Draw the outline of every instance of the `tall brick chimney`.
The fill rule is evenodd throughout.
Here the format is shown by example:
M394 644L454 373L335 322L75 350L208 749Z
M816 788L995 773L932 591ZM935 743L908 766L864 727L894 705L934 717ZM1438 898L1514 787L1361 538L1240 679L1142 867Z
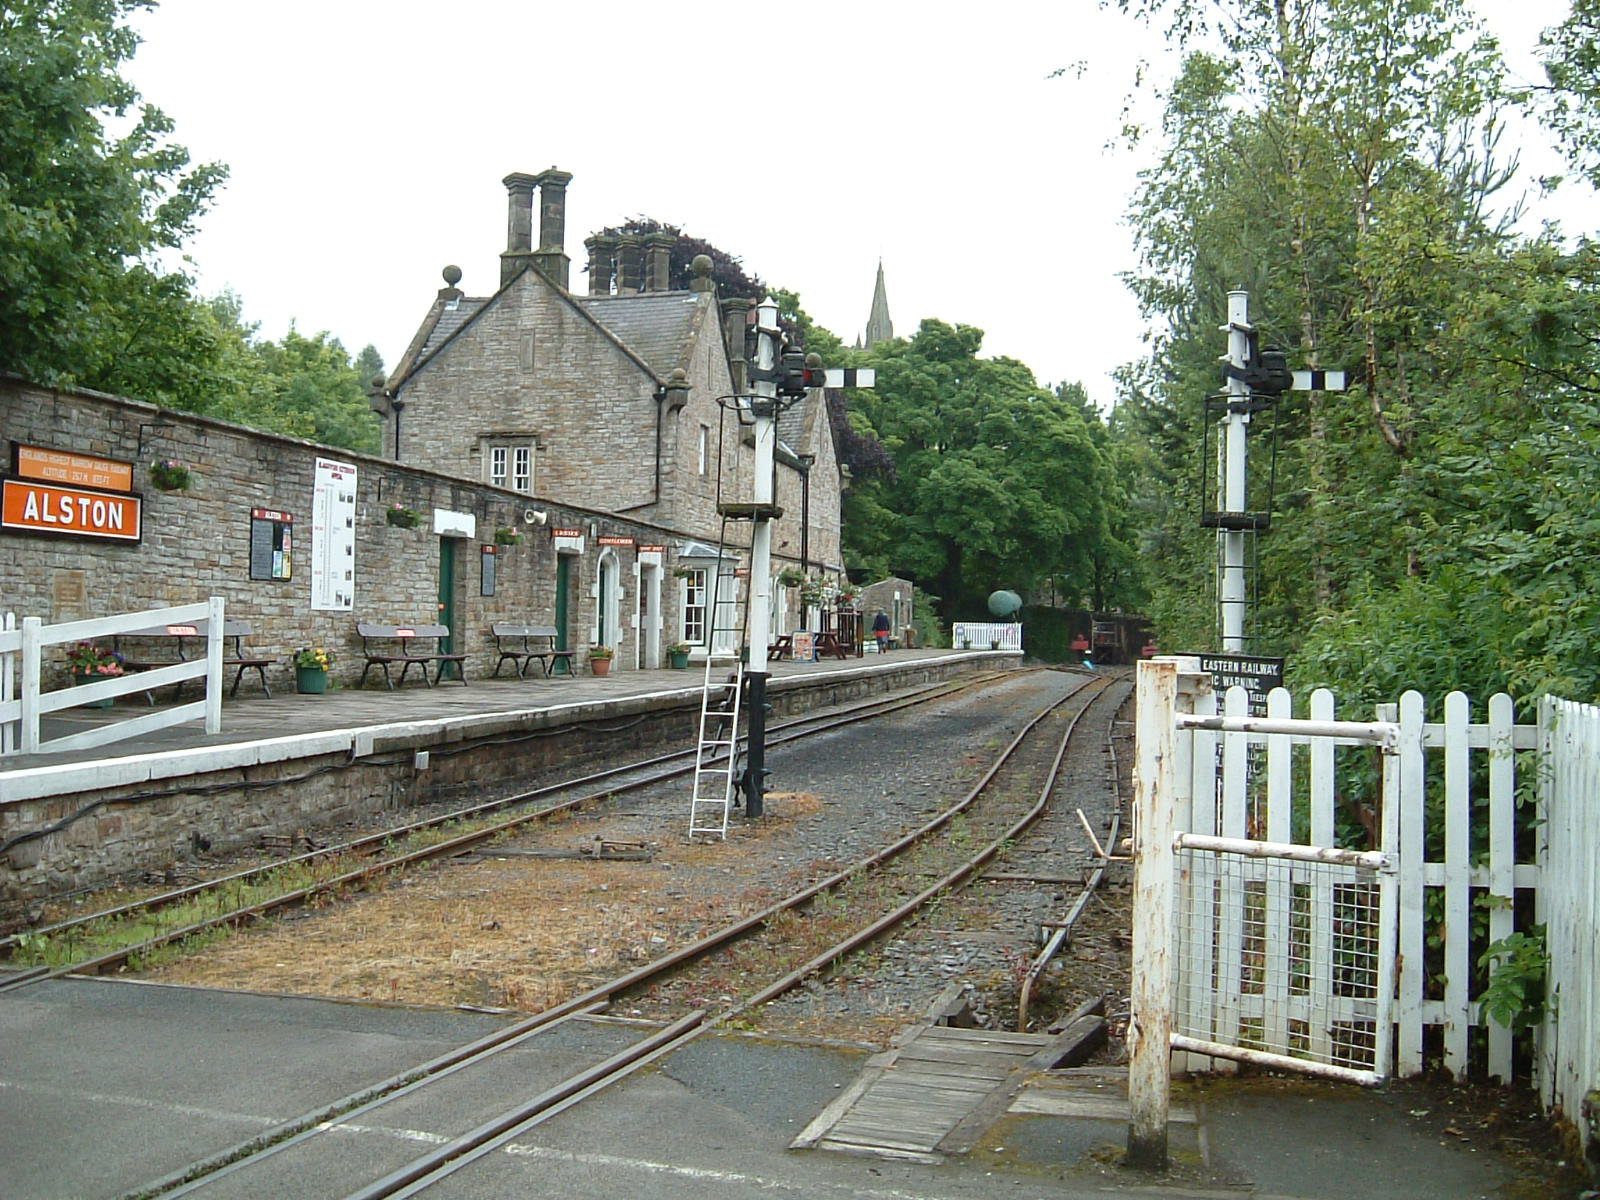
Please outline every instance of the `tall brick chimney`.
M671 253L676 241L674 235L664 232L657 232L645 236L646 276L645 291L670 291L670 275Z
M501 287L532 263L532 218L533 192L538 183L538 177L522 173L512 173L502 181L508 192L508 227L506 251L502 254Z
M641 256L640 237L632 234L624 234L619 237L617 264L617 295L631 295L639 292L641 283Z
M565 210L566 189L573 175L553 167L537 176L540 189L540 230L539 247L533 256L535 268L549 280L565 290L569 289L570 261L564 250Z
M610 295L616 270L617 237L597 234L585 240L585 245L589 253L589 291L591 295Z

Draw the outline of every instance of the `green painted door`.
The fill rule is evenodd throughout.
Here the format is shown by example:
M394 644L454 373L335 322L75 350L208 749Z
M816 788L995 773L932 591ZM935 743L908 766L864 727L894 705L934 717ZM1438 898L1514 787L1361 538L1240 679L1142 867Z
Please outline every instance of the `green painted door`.
M571 555L558 554L556 560L556 586L555 609L556 648L562 650L571 649L568 633L569 610L570 574ZM558 673L569 674L571 670L570 659L559 659L555 664Z
M455 601L455 539L443 537L439 538L438 608L438 622L451 630L451 636L440 641L441 653L454 653L456 644L461 640L456 636ZM440 663L440 678L459 678L457 663Z

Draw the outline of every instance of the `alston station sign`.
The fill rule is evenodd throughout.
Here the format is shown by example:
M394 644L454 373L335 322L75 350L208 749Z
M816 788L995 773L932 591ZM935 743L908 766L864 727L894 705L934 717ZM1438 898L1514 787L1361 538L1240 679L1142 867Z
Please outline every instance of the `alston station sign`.
M0 482L0 528L16 531L138 542L142 533L142 500L136 495L110 494L28 480L6 479Z

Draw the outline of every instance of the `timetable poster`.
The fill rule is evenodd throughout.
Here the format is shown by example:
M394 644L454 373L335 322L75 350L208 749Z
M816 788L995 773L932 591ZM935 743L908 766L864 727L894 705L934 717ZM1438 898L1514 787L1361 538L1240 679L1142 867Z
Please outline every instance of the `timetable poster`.
M311 575L311 606L313 610L352 611L355 586L354 563L357 468L353 464L320 458L316 460L312 520Z

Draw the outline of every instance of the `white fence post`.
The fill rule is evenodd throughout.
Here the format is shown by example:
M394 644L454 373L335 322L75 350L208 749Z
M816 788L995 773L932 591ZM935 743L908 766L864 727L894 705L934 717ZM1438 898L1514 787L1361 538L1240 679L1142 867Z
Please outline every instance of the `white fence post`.
M207 735L221 732L223 672L222 662L225 642L225 605L223 597L213 595L208 598L207 635L207 666L205 680L205 703L204 728Z
M1156 1170L1166 1169L1172 1023L1172 955L1176 707L1178 663L1156 660L1140 663L1137 669L1134 906L1131 1014L1128 1030L1130 1122L1126 1158L1130 1166Z
M16 648L8 646L4 653L0 653L0 708L7 709L7 715L0 722L0 756L13 751L15 719L9 713L9 705L16 697L16 666L20 653L20 637ZM7 612L0 617L0 631L11 634L16 628L15 613Z
M40 716L39 699L41 671L42 619L37 617L25 617L22 624L20 701L21 705L20 736L21 752L25 754L38 752L40 740Z

